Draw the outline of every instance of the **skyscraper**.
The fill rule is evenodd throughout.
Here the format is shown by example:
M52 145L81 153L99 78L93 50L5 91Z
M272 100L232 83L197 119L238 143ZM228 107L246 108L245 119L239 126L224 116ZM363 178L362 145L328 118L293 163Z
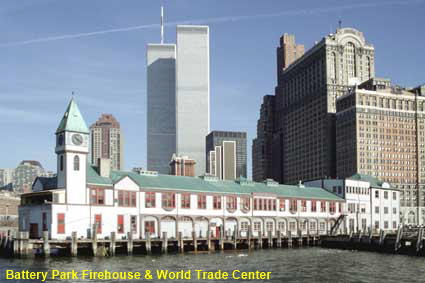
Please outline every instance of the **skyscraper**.
M100 118L90 127L91 149L91 160L92 164L97 164L97 160L100 158L107 158L111 160L111 168L114 170L123 170L124 165L123 156L123 152L124 140L122 132L119 123L116 119L112 114L102 114Z
M391 85L390 80L374 78L365 82L337 100L336 127L336 138L337 174L338 178L344 178L356 173L367 174L391 183L395 187L401 190L400 197L401 210L405 223L412 224L425 224L425 151L424 141L425 117L425 86L410 90Z
M179 25L177 29L176 95L176 153L179 155L187 155L194 159L196 163L195 168L195 174L200 175L206 173L205 137L209 133L210 123L210 118L209 97L210 93L209 80L209 30L208 26L193 26Z
M247 155L246 132L222 131L211 131L206 138L206 160L207 172L215 175L224 179L234 179L241 176L247 178ZM234 165L236 170L232 170Z
M157 171L162 174L169 174L169 163L173 154L176 152L176 56L176 48L175 44L148 44L147 51L147 169Z
M272 137L268 137L271 147L271 172L266 173L279 182L294 183L300 180L315 179L326 177L332 177L336 176L335 155L335 111L336 99L347 92L349 88L374 76L374 47L366 42L362 32L352 28L340 28L333 34L329 34L316 44L302 56L290 64L277 63L287 67L278 70L278 83L275 91L274 112L268 114L273 116L272 125L273 131ZM279 50L286 53L289 49L282 48L277 50L279 59Z

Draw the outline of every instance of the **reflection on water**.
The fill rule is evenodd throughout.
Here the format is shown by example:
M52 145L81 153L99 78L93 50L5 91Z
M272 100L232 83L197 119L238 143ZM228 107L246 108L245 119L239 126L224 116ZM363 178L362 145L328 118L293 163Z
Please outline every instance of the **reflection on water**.
M47 271L56 269L62 271L79 271L87 269L95 271L138 271L144 274L146 270L154 271L160 269L173 271L192 270L192 279L186 282L239 282L243 280L197 280L195 270L213 271L222 270L230 273L236 269L243 271L272 271L271 280L251 280L250 282L384 282L425 282L425 258L408 256L324 249L320 248L302 248L300 249L284 249L249 251L237 251L209 254L184 254L149 256L120 256L108 258L80 257L74 258L68 257L64 258L52 257L48 259L0 259L0 282L41 282L36 280L5 280L5 271L11 269L18 271L24 270L35 271ZM117 282L118 280L54 280L49 279L45 282ZM156 276L147 282L185 282L184 280L155 280ZM133 280L119 280L121 282L138 282Z

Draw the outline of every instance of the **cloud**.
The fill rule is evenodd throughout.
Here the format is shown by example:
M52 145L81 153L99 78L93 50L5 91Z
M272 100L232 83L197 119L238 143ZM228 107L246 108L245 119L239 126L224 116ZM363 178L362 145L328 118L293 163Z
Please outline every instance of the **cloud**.
M21 123L41 124L52 123L52 121L56 122L58 118L57 116L48 112L28 111L28 110L12 108L8 107L0 107L0 116L2 120L12 120Z
M322 14L339 11L383 6L419 4L425 2L425 0L404 0L402 1L391 1L372 3L361 3L331 7L307 9L300 9L283 11L274 13L254 15L236 16L231 16L210 18L179 21L169 22L164 25L169 26L173 26L179 24L209 24L248 20L252 20L285 16ZM144 25L140 25L128 27L109 29L83 33L67 34L55 36L31 39L30 40L16 41L0 43L0 48L26 45L38 43L62 40L86 37L112 33L125 32L159 27L159 24L148 24Z

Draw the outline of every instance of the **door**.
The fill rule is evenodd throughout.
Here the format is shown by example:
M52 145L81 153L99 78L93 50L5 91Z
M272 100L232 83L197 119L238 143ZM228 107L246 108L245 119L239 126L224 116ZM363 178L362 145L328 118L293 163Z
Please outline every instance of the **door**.
M32 239L34 239L39 238L38 231L38 223L30 223L30 228L29 235L30 233L29 237Z
M153 221L145 221L145 236L148 232L150 236L155 234L155 222Z

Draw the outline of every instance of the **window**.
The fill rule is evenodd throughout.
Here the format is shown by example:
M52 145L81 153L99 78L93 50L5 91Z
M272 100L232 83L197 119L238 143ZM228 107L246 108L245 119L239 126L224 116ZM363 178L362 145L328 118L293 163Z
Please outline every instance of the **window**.
M266 222L266 227L267 231L273 231L273 222Z
M397 200L397 193L395 192L393 192L393 200Z
M117 232L120 233L124 233L124 216L122 215L118 215L117 218Z
M322 201L320 203L321 208L321 212L326 212L326 202Z
M379 198L379 191L376 190L375 193L375 198Z
M231 196L227 196L226 199L227 203L226 201L226 207L228 211L232 212L236 210L237 208L237 201L236 197Z
M365 204L361 204L361 213L366 213L366 205Z
M136 192L125 191L123 190L119 190L118 193L118 206L125 207L136 207L136 199L137 195Z
M148 234L150 235L155 234L155 222L153 221L147 221L143 222L145 223L145 235Z
M254 222L254 231L261 231L261 222Z
M279 211L285 211L285 199L279 199Z
M375 213L379 214L379 206L375 206Z
M61 155L60 158L60 171L63 171L64 164L63 155Z
M102 188L91 188L90 191L90 203L96 205L104 205L105 203L105 190Z
M334 202L330 202L330 213L332 214L336 212L336 203Z
M198 209L206 209L206 195L198 195Z
M375 229L379 229L379 221L375 221Z
M397 222L395 221L393 221L393 229L397 229Z
M291 199L290 202L290 211L293 213L297 212L298 208L297 207L297 200L295 199Z
M301 210L302 212L306 212L307 210L307 201L305 200L301 200Z
M47 214L48 213L44 212L42 214L42 231L48 231L47 226Z
M80 169L80 159L78 155L75 155L74 158L74 169L75 171L79 171Z
M309 229L314 231L315 229L316 231L316 223L317 222L313 221L311 222L310 223L310 228Z
M280 232L286 231L285 230L285 222L279 222L278 225Z
M181 207L185 209L190 209L190 194L182 194L181 197Z
M320 222L319 224L319 228L321 231L325 230L325 222Z
M397 214L397 208L395 207L393 207L393 214Z
M162 193L162 208L167 209L174 209L175 207L175 194L173 193Z
M95 214L95 220L94 222L96 226L96 232L97 234L101 234L102 232L102 215L100 214Z
M241 197L240 200L240 209L245 212L249 211L250 209L250 199L247 197Z
M389 227L389 225L388 221L384 221L384 229L388 229Z
M145 207L148 208L155 208L156 204L156 193L154 192L145 192Z
M248 231L248 224L249 226L248 222L244 221L242 222L241 223L241 231L245 231L244 232Z
M388 214L389 210L388 207L384 207L384 214Z
M65 232L65 214L63 213L58 213L57 216L57 233L60 234L64 234Z
M384 199L388 199L388 191L384 191Z
M311 203L311 212L316 212L317 210L317 202L314 200L312 200Z
M213 209L214 209L218 210L222 208L221 203L221 196L214 196L213 199Z
M130 217L131 232L133 233L137 233L137 216L134 216L134 215Z

